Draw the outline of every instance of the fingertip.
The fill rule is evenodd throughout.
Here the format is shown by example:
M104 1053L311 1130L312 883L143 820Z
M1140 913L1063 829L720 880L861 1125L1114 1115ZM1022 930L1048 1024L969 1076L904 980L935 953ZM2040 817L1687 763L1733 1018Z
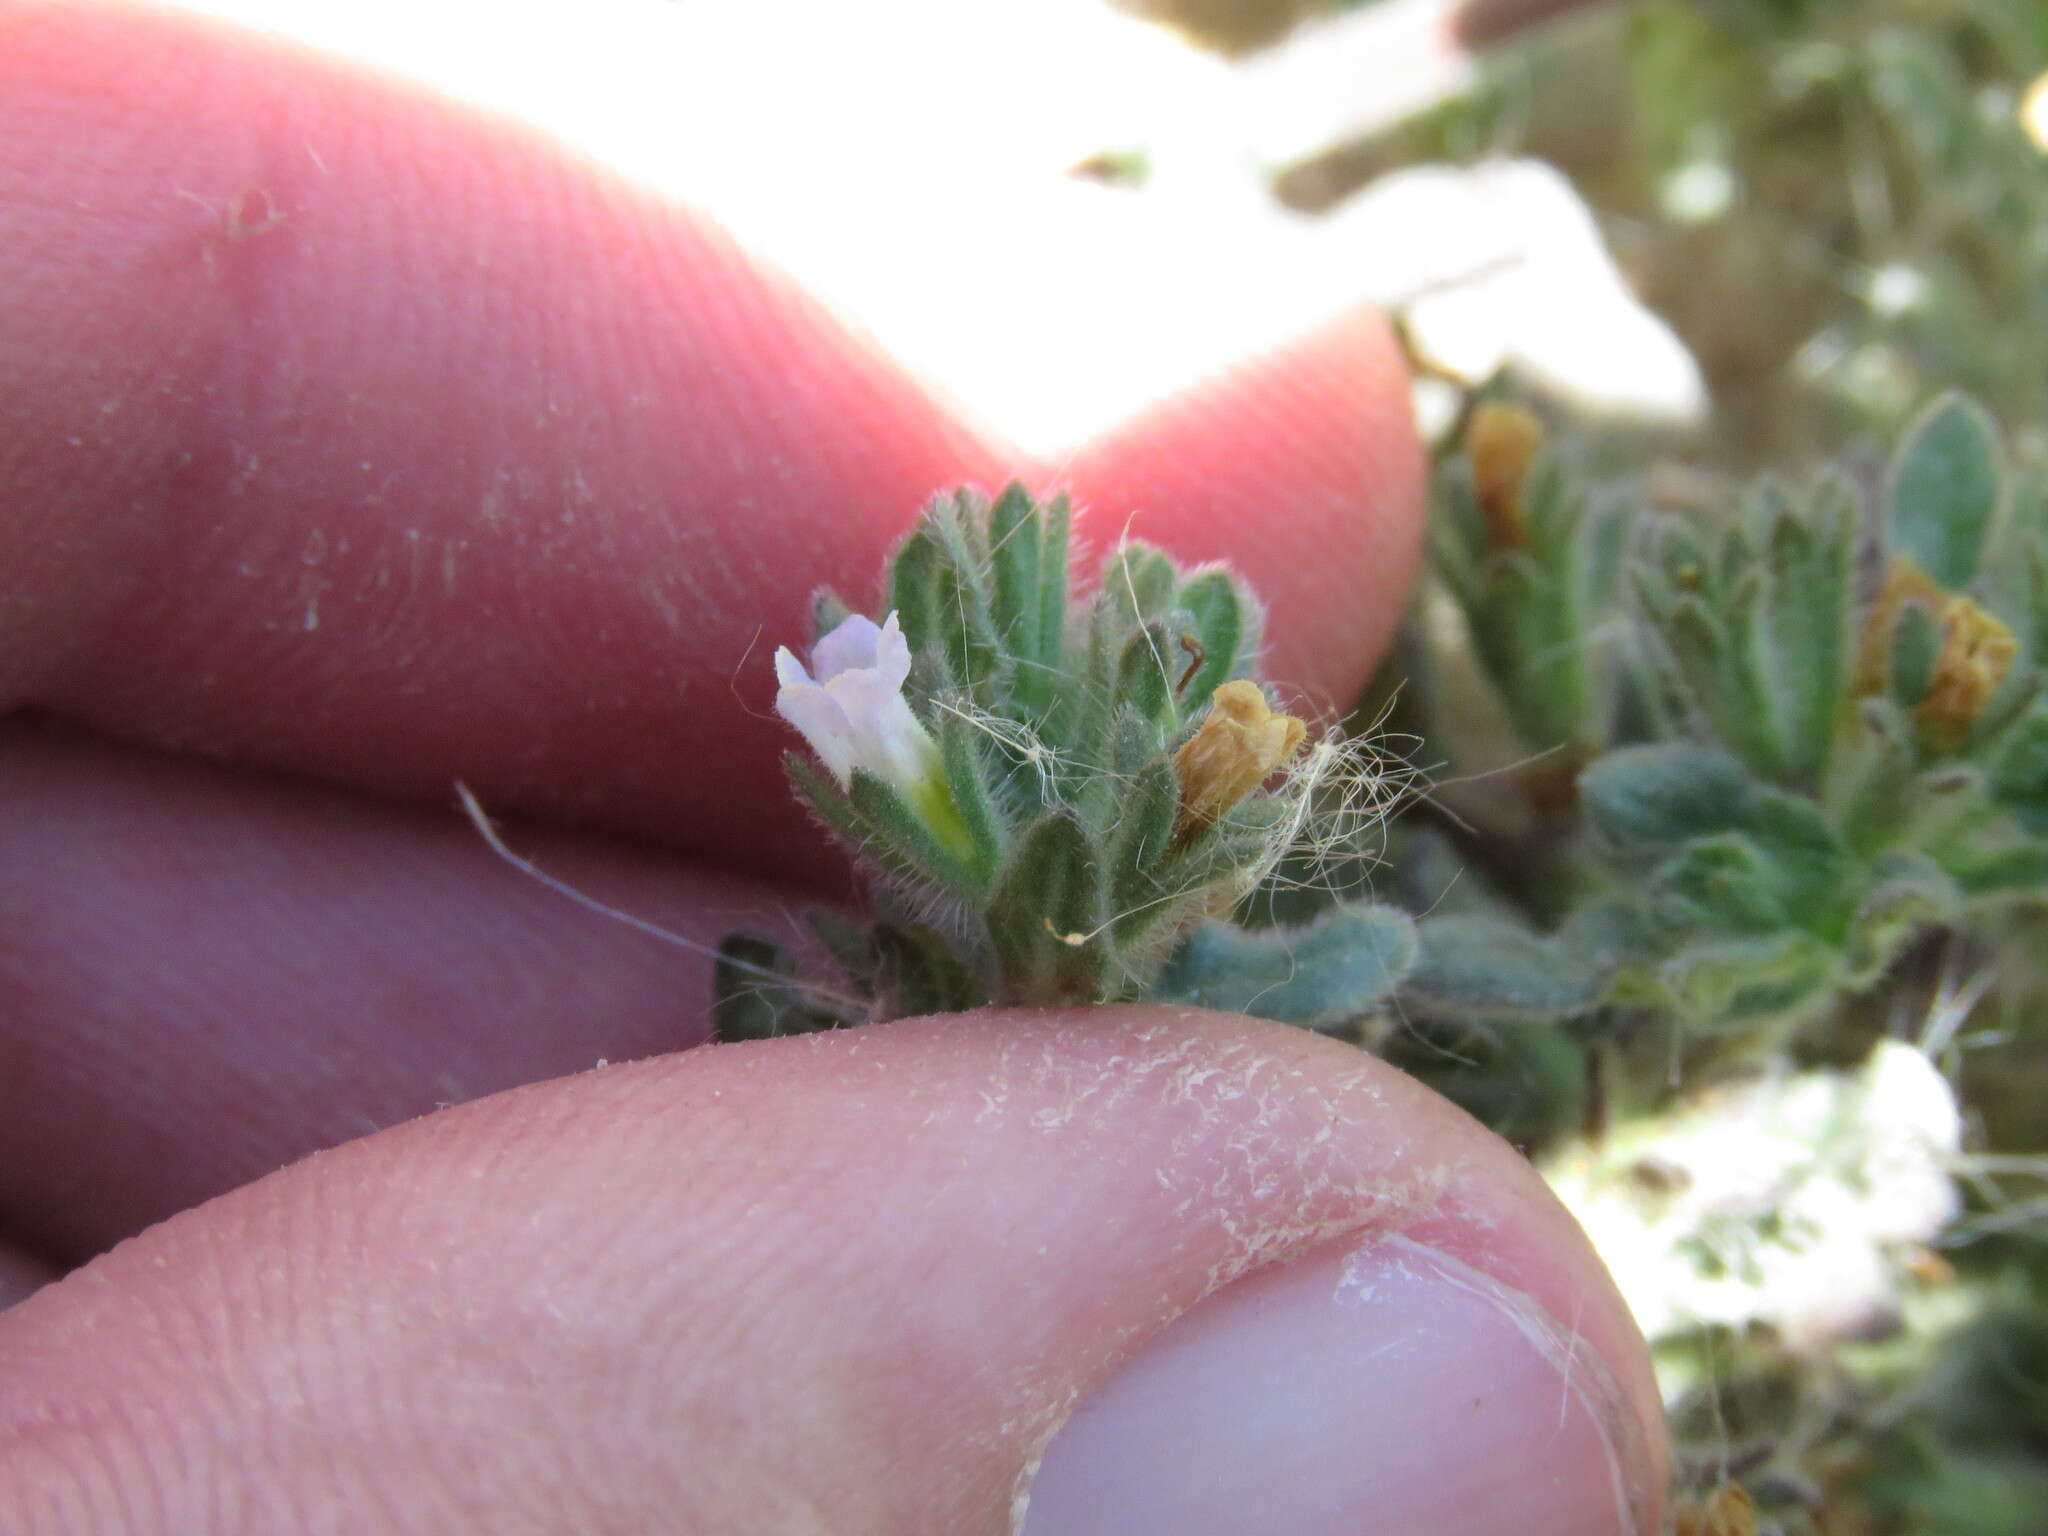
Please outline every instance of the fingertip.
M1531 1531L1593 1536L1644 1536L1656 1526L1658 1472L1623 1393L1597 1352L1509 1287L1427 1246L1396 1236L1341 1243L1243 1279L1199 1304L1122 1365L1061 1429L1033 1481L1025 1536L1110 1536L1133 1531L1172 1531L1178 1536L1231 1536L1240 1532L1458 1531L1463 1536L1517 1536Z
M37 703L112 736L434 801L465 777L496 803L654 834L672 843L801 872L824 864L774 766L785 738L767 712L766 646L798 635L818 584L871 581L883 553L935 489L998 476L995 456L898 365L691 208L590 163L530 128L435 95L419 85L198 16L130 5L42 6L0 2L0 232L14 256L0 322L0 379L16 409L0 479L0 704Z
M761 647L800 634L809 590L850 580L858 602L887 547L930 494L962 481L992 485L1028 465L946 408L901 365L688 209L594 168L537 135L397 81L196 17L123 5L39 6L1 6L0 216L15 251L0 366L27 416L1 461L0 689L127 738L438 800L453 777L474 779L497 803L565 814L795 870L821 863L778 777ZM1231 558L1272 604L1268 669L1324 706L1348 704L1391 626L1414 555L1420 474L1393 352L1380 321L1354 313L1111 427L1064 464L1103 543L1129 527L1191 559ZM710 754L730 772L675 771Z
M1264 672L1275 681L1301 691L1319 708L1341 713L1358 697L1397 622L1420 555L1425 466L1399 353L1383 315L1363 307L1143 411L1079 451L1065 471L1085 511L1081 527L1104 547L1127 533L1157 542L1184 560L1228 560L1268 604Z
M1121 1367L1217 1332L1216 1313L1291 1310L1344 1293L1332 1316L1240 1340L1235 1372L1196 1374L1218 1449L1263 1446L1252 1472L1270 1474L1276 1440L1232 1431L1253 1370L1281 1416L1330 1412L1338 1438L1414 1413L1389 1450L1434 1448L1445 1478L1475 1455L1550 1481L1529 1507L1604 1533L1656 1516L1656 1432L1648 1420L1633 1449L1602 1415L1648 1380L1643 1346L1582 1237L1513 1152L1431 1093L1346 1046L1221 1014L1132 1008L955 1016L706 1050L512 1091L336 1150L156 1228L0 1321L15 1369L10 1417L0 1414L0 1478L39 1478L76 1503L80 1466L165 1502L168 1530L226 1489L275 1500L444 1489L458 1467L468 1529L542 1507L563 1527L754 1529L771 1509L831 1510L834 1530L1000 1529L1058 1427L1090 1393L1112 1404ZM1306 1466L1359 1512L1377 1461L1338 1449ZM291 1439L256 1473L241 1452L289 1401ZM1362 1369L1326 1371L1320 1409L1292 1366L1327 1352ZM1491 1519L1526 1491L1508 1474L1491 1483ZM1362 1359L1379 1347L1406 1353L1406 1377ZM1428 1483L1411 1477L1402 1509L1428 1511ZM139 1432L175 1403L175 1437ZM118 1444L96 1451L80 1437L89 1424Z
M512 822L499 829L510 849L599 908L590 911L498 858L454 810L400 807L312 786L118 750L17 719L0 725L0 1096L0 1206L12 1236L73 1260L310 1153L451 1104L590 1066L688 1048L709 1037L715 946L737 929L801 947L803 893L640 848Z

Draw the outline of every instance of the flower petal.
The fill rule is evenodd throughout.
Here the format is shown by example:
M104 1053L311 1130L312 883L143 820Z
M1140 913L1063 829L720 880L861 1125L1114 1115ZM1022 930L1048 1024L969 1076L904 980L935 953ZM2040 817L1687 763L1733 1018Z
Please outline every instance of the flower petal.
M859 744L860 765L903 789L943 774L942 759L937 745L900 694L894 694L872 723L866 739Z
M816 678L784 648L777 651L778 712L798 728L827 768L845 785L855 770L866 770L907 792L941 772L937 746L901 695L911 668L911 654L897 614L892 611L880 627L862 615L850 615L814 646L810 661Z
M841 705L827 689L807 680L786 684L779 690L775 705L777 712L800 732L829 771L843 785L849 783L856 758L855 728Z
M902 632L897 611L891 610L876 638L875 659L872 663L893 690L900 690L907 680L912 664L911 654L907 639Z
M778 647L775 654L775 666L778 683L785 688L815 684L811 674L787 647Z
M854 614L846 618L812 648L811 665L819 683L828 683L837 677L855 670L873 669L877 663L877 647L883 631L864 615Z

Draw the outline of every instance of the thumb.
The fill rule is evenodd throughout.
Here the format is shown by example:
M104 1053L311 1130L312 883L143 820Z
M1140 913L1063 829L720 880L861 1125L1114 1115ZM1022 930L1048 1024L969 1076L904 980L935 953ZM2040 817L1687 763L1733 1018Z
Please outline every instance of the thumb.
M826 1531L839 1533L1377 1531L1602 1533L1650 1530L1658 1520L1661 1432L1641 1340L1581 1236L1514 1153L1451 1107L1377 1061L1308 1034L1212 1014L1122 1009L923 1020L758 1045L717 1047L500 1094L317 1156L157 1227L0 1317L0 1488L12 1490L9 1531Z

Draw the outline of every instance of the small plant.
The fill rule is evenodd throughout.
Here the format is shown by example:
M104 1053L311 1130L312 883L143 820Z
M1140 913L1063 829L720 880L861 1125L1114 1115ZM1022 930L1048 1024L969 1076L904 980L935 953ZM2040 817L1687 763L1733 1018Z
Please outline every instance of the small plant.
M776 946L745 935L727 940L717 980L720 1036L743 1039L993 1003L1077 1004L1146 998L1186 1000L1309 1025L1363 1014L1404 974L1414 949L1410 922L1390 907L1343 903L1301 927L1241 928L1230 917L1301 840L1342 751L1331 742L1304 751L1305 722L1275 709L1254 676L1261 611L1241 582L1222 566L1183 570L1158 549L1132 541L1113 552L1088 598L1069 588L1069 511L1063 498L1041 506L1014 484L992 502L966 491L936 501L888 562L886 614L880 624L821 593L809 665L780 651L778 708L811 746L785 759L800 797L869 874L870 922L819 913L813 926L845 985L806 985Z
M1658 1009L1696 1032L1770 1026L1782 1035L1879 981L1911 938L1928 925L1991 922L2014 903L2035 901L2048 874L2048 627L2048 525L2036 486L2007 483L1991 419L1973 402L1950 396L1920 418L1873 496L1830 473L1802 486L1765 479L1728 516L1648 511L1581 485L1557 457L1536 452L1533 419L1515 407L1481 406L1462 463L1444 474L1431 557L1436 575L1463 615L1474 655L1534 765L1520 778L1543 895L1523 907L1545 966L1580 965L1579 1007ZM1511 986L1459 994L1464 1010L1525 1012Z
M1241 581L1221 566L1188 571L1142 543L1115 550L1089 597L1070 591L1066 503L962 492L934 503L890 560L881 623L822 593L810 663L780 651L778 707L811 745L786 759L800 796L870 874L871 925L820 915L815 929L848 986L805 988L788 957L757 938L731 939L720 981L720 1027L732 1037L981 1005L1181 998L1332 1028L1361 1019L1388 997L1412 1020L1544 1023L1652 1013L1693 1037L1760 1030L1777 1043L1879 980L1924 927L1990 921L2048 881L2048 521L2036 486L2006 483L1994 427L1979 406L1951 396L1921 418L1871 497L1838 475L1757 484L1728 517L1652 511L1584 486L1519 407L1484 404L1440 486L1430 566L1465 621L1465 643L1524 749L1518 891L1489 899L1481 882L1418 923L1374 902L1295 900L1305 924L1251 926L1247 898L1282 877L1288 855L1354 842L1331 740L1304 751L1305 724L1275 709L1254 674L1260 611Z
M1995 955L2048 892L2048 502L2036 480L2008 472L1990 415L1953 395L1924 411L1881 473L1758 482L1726 509L1653 510L1627 487L1594 486L1517 406L1478 407L1461 458L1443 467L1430 556L1437 589L1462 622L1417 642L1425 677L1475 670L1513 766L1489 776L1483 829L1395 828L1409 889L1441 890L1447 845L1472 866L1419 933L1390 1054L1525 1144L1594 1237L1653 1341L1674 1402L1684 1530L1824 1530L2033 1530L2039 1523L2039 1449L1977 1457L1957 1476L1955 1420L1997 1397L1951 1363L2040 1333L2038 1300L2008 1300L1998 1324L1961 1322L2012 1281L1961 1276L1933 1251L1960 1217L1963 1125L1954 1087L1914 1042L1890 1038L1902 1020L1952 1038L1928 992L1925 937ZM1474 696L1435 686L1410 702L1432 742L1468 741Z

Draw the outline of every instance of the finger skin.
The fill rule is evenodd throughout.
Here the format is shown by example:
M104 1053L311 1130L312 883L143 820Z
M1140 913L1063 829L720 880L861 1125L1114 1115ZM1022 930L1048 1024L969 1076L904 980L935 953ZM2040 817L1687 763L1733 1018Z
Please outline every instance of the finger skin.
M1031 1462L1073 1403L1144 1340L1222 1283L1350 1234L1401 1231L1522 1292L1588 1343L1622 1390L1609 1431L1633 1445L1637 1513L1653 1529L1660 1472L1654 1393L1634 1327L1575 1227L1511 1150L1412 1081L1347 1048L1284 1028L1196 1012L1124 1009L939 1018L753 1046L719 1047L510 1092L326 1153L166 1223L0 1317L0 1486L14 1491L18 1532L320 1529L310 1512L347 1510L350 1531L822 1529L898 1533L1004 1531Z
M736 928L794 939L799 908L772 886L645 851L508 824L503 834L552 874L699 947L684 950L576 906L495 858L458 814L384 805L330 790L134 755L15 722L0 728L0 840L0 1228L50 1258L78 1262L123 1236L316 1150L500 1088L693 1045L708 1037L712 966L704 951Z
M1391 347L1377 322L1347 317L1293 355L1253 361L1052 464L1036 464L967 429L855 331L736 248L708 221L565 154L539 135L404 85L171 11L4 0L0 14L0 224L11 267L0 324L0 701L34 701L112 736L439 802L461 776L495 804L584 819L764 867L825 868L773 765L789 736L770 713L769 651L805 637L810 590L829 581L867 604L883 552L929 495L961 482L1071 483L1098 553L1136 516L1143 534L1196 557L1235 556L1274 601L1270 650L1280 678L1322 701L1355 694L1414 564L1420 464Z
M69 1260L285 1161L451 1100L704 1037L705 966L568 907L491 862L445 809L460 776L498 813L523 806L745 861L742 879L635 860L605 843L525 845L635 913L707 942L748 918L787 930L785 898L753 874L798 868L813 884L843 876L842 859L804 820L772 759L789 737L767 714L767 650L802 633L807 589L825 579L866 600L879 553L930 489L1015 470L838 322L730 246L706 220L613 181L515 126L173 11L0 3L0 231L12 255L0 327L0 702L33 701L142 748L128 759L18 729L0 737L2 1050L0 1215L49 1255ZM1232 555L1270 595L1273 663L1320 705L1357 686L1412 565L1417 460L1381 325L1358 315L1158 408L1036 477L1078 486L1097 554L1128 529L1196 559ZM371 792L359 803L170 768L162 750L297 771ZM377 796L414 796L431 815L388 816Z
M18 543L4 604L16 617L4 693L48 703L116 735L438 799L462 775L495 799L617 821L730 828L728 849L797 825L780 793L733 794L733 784L766 784L781 733L734 698L733 677L761 633L795 638L812 587L875 569L882 548L933 488L997 468L898 372L696 218L632 193L519 130L190 18L125 8L9 6L0 58L0 199L9 249L31 253L11 274L0 395L25 404L0 478ZM732 780L673 771L714 745L743 771Z

